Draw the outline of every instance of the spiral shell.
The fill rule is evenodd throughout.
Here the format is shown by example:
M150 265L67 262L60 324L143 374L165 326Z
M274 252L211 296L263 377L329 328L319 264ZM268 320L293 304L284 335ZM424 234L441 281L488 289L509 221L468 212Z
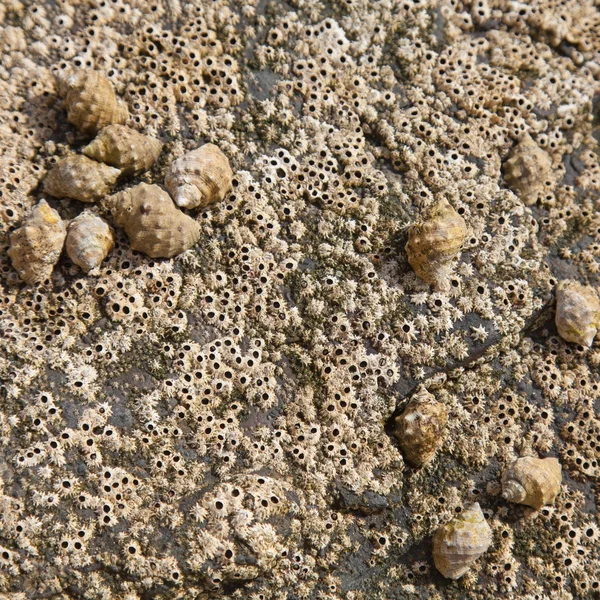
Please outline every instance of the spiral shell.
M394 432L406 461L414 467L421 467L432 459L443 441L445 428L447 421L447 410L444 405L436 401L434 396L422 388L409 402L404 411L396 418L394 423L395 427Z
M116 123L121 124L125 123L128 117L128 108L116 95L112 85L105 75L97 71L80 70L72 73L62 73L57 76L57 84L59 95L64 98L64 106L68 113L67 120L86 135L94 135L105 126Z
M412 226L409 231L409 238L406 247L409 263L417 275L426 282L442 288L447 287L447 279L451 270L450 266L452 261L459 253L467 233L466 225L464 220L444 198L428 209L423 221Z
M87 272L100 265L114 246L114 236L112 230L108 224L98 216L86 210L69 223L66 241L66 250L71 261Z
M66 226L57 211L51 208L45 200L41 200L23 225L12 233L10 237L10 246L8 253L14 267L22 280L29 284L36 284L50 278L54 267L60 256L66 235Z
M172 257L190 248L200 239L200 227L196 221L176 208L169 195L158 186L143 183L107 198L106 204L115 219L116 224L124 228L133 249L144 253L151 257Z
M503 165L503 171L504 179L509 188L522 200L525 205L533 205L537 200L552 170L552 161L549 155L536 144L529 134L525 134L509 155Z
M547 504L552 504L560 490L562 478L561 466L557 459L551 457L542 459L534 457L524 457L516 460L504 471L502 478L502 494L505 499L513 502L527 505L537 509Z
M555 321L559 335L566 341L576 343L590 348L600 327L600 301L596 292L592 287L582 285L575 281L569 280L562 280L557 287L557 303Z
M177 159L169 166L165 178L165 186L178 206L185 208L203 207L214 202L222 200L232 187L233 174L227 158L218 147L212 144L205 144L199 148Z
M60 198L69 198L85 202L93 202L109 194L111 188L116 182L120 174L120 170L93 160L81 155L73 155L63 159L54 166L47 175L44 181L44 191L49 195Z
M488 550L492 540L492 534L478 503L474 503L467 507L456 517L438 529L433 540L433 557L436 568L444 577L455 580L459 578L467 572L474 562Z
M139 174L149 169L157 159L162 149L162 143L157 139L142 134L124 125L114 124L104 128L98 133L97 137L82 150L83 154L93 159L121 169L124 174Z

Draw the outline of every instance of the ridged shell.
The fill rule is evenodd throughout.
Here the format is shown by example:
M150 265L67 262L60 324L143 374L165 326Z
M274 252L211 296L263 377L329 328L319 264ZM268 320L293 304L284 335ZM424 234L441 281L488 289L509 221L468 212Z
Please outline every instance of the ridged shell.
M575 281L569 280L562 280L557 287L557 301L555 321L559 335L566 341L576 343L590 348L600 327L600 301L598 295L592 287L582 285Z
M395 420L395 427L394 432L406 461L414 467L421 467L431 460L442 443L448 416L446 407L435 400L435 397L422 388L409 402L405 409Z
M143 183L107 198L106 203L114 217L116 224L124 228L133 249L144 253L151 257L172 257L190 248L200 239L200 228L197 222L177 208L167 193L158 186Z
M459 578L467 572L474 562L488 550L492 540L492 534L478 503L474 503L466 508L456 517L447 524L438 529L433 540L433 557L436 568L444 577L455 580Z
M542 459L534 457L524 457L516 460L503 472L502 483L502 494L505 499L513 502L527 505L537 509L547 504L552 504L560 490L562 479L562 473L561 466L557 459L551 457Z
M60 256L66 235L66 226L57 211L51 208L45 200L41 200L23 225L12 233L10 237L10 246L8 253L14 267L22 280L29 284L36 284L50 278L54 267Z
M87 272L100 265L114 246L114 237L112 229L102 218L86 210L69 223L66 241L66 250L71 261Z
M128 110L126 104L116 96L113 86L106 76L97 71L81 70L71 73L62 73L57 76L57 85L59 93L64 99L64 106L68 114L68 122L75 126L83 133L89 135L94 135L102 128L115 123L121 124L125 123L128 117Z
M214 202L222 200L232 187L233 174L227 158L218 147L212 144L205 144L199 148L177 159L169 166L165 178L165 186L178 206L189 209L206 206Z
M535 204L552 170L552 161L549 155L535 143L529 134L525 134L509 155L503 165L503 171L504 179L509 188L527 205Z
M450 266L453 259L459 254L467 233L466 225L464 220L444 198L433 206L425 213L423 221L412 226L409 231L409 238L406 247L409 263L417 275L426 282L444 288L448 286L447 280L451 270Z
M109 194L112 187L116 182L120 174L120 170L80 155L74 155L65 158L58 162L47 175L44 181L44 191L49 195L60 198L69 198L85 202L93 202Z
M144 135L124 125L115 124L105 127L100 131L95 139L82 150L83 154L93 159L121 169L124 174L139 174L149 169L157 159L162 149L162 143L158 139Z

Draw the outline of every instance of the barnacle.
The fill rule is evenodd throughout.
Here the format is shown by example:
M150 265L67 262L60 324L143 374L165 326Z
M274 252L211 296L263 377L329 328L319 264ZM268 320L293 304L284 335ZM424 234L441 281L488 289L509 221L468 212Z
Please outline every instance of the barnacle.
M444 198L428 209L421 222L411 226L406 250L409 263L417 275L426 282L438 285L441 289L448 286L447 280L450 274L450 266L452 261L459 253L466 236L466 225L464 220Z
M120 170L80 155L72 155L61 160L53 167L44 180L44 191L52 196L60 198L69 198L85 202L93 202L109 194L112 187L116 182L120 174Z
M141 183L134 187L123 191L107 198L105 204L112 214L116 224L124 229L129 239L132 249L142 252L151 257L172 257L192 247L200 239L200 229L198 223L177 208L167 193L158 186Z
M475 561L487 551L492 541L491 527L487 524L478 502L464 508L459 515L438 529L433 539L433 557L436 568L447 578L456 579L461 577L468 571Z
M165 186L178 206L185 208L203 207L215 202L222 200L232 187L232 180L233 174L227 158L215 144L205 144L197 149L182 156L171 163L165 176Z
M57 211L51 208L43 198L34 209L23 225L12 233L10 237L10 246L8 253L13 265L22 280L29 284L39 283L49 278L60 256L67 231L66 226Z
M88 211L84 211L69 223L66 241L66 250L69 258L86 272L98 266L106 257L114 245L114 237L110 226L98 216Z
M546 504L552 504L560 490L562 477L560 464L556 458L550 457L542 459L534 457L524 457L516 460L504 471L502 478L502 494L505 499L514 502L527 505L539 509Z
M126 104L117 97L112 85L105 75L97 71L80 69L73 72L61 72L57 77L57 84L59 95L64 98L63 104L68 114L68 121L86 135L92 135L98 132L102 128L111 124L124 124L128 117L128 110Z
M158 139L144 135L126 126L118 124L112 124L99 131L98 135L82 150L83 154L93 159L120 169L125 174L138 174L147 170L154 164L161 152L162 144Z
M600 326L600 300L597 293L592 287L583 285L575 281L569 280L564 280L558 283L556 295L557 301L555 321L558 332L565 341L580 344L587 347L591 347Z

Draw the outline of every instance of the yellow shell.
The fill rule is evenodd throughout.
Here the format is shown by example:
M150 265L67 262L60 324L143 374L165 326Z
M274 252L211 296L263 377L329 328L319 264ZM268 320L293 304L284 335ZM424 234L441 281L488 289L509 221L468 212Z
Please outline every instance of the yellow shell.
M199 148L177 159L169 166L165 178L165 186L178 206L185 208L203 207L214 202L222 200L232 187L233 174L227 158L218 147L212 144L205 144Z
M527 205L535 204L552 170L552 161L549 155L535 143L529 134L525 134L509 155L503 165L503 171L504 179L509 188Z
M476 560L488 550L492 540L492 534L478 503L474 503L466 508L456 517L438 529L433 540L433 557L436 568L444 577L455 580L465 574Z
M569 280L562 280L557 287L557 303L555 321L559 335L566 341L576 343L590 348L600 327L600 301L596 292L592 287L582 285L575 281Z
M444 405L436 401L434 396L422 388L409 402L405 409L395 420L395 427L394 432L406 461L414 467L421 467L431 460L443 441L445 428L447 421L447 410Z
M66 250L70 260L87 272L100 265L114 246L114 238L112 230L108 224L98 216L86 210L69 223L66 241Z
M57 84L59 95L64 98L64 106L68 114L68 121L86 135L94 135L105 126L115 123L124 124L128 117L128 110L126 105L117 97L110 81L101 73L97 71L79 70L80 71L57 74Z
M104 128L98 133L97 137L82 150L83 154L90 158L100 161L117 168L121 169L124 174L139 174L149 169L157 159L162 149L162 143L157 139L142 134L124 125L114 124Z
M123 227L130 241L132 249L142 252L151 257L172 257L190 248L200 239L200 228L197 222L177 208L167 193L158 186L143 183L107 198L106 203L114 218L117 225Z
M560 490L562 478L561 466L556 458L550 458L523 457L513 462L502 475L502 494L505 499L513 502L527 505L537 509L547 504L552 504Z
M50 278L52 271L60 256L66 235L66 226L57 211L51 208L45 200L41 200L23 225L12 233L10 237L10 246L8 253L14 267L22 280L29 284L34 284L42 282Z
M459 253L467 233L466 225L464 220L444 198L430 208L426 213L423 221L412 226L409 231L409 238L406 247L409 263L417 275L426 282L443 288L447 286L447 279L450 273L450 265L452 261Z
M69 198L85 202L93 202L109 194L112 187L116 182L120 174L120 170L93 160L81 155L74 155L63 159L54 166L47 175L44 181L44 191L49 195L60 198Z

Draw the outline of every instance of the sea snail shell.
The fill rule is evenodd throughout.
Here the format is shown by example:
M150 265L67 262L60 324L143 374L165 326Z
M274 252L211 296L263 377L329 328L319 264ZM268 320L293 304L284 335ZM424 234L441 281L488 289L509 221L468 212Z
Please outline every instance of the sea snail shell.
M215 144L205 144L199 148L180 157L169 166L165 176L165 186L178 206L189 209L199 207L203 207L214 202L222 200L232 187L233 174L227 158Z
M502 494L505 499L513 502L527 505L539 509L546 504L552 504L560 490L562 478L561 467L556 458L548 458L524 457L516 460L505 471L502 478Z
M130 241L131 248L152 257L172 257L190 248L200 239L200 227L196 221L176 208L168 194L158 186L143 183L107 198L106 203L118 226L123 227Z
M409 402L405 409L395 420L395 428L394 432L406 461L414 467L421 467L431 460L442 443L444 438L444 432L447 421L447 408L441 403L436 401L434 396L422 388Z
M11 234L8 255L11 259L13 265L22 280L29 284L36 284L50 278L54 267L60 256L66 235L66 226L57 211L51 208L46 201L42 199L22 226Z
M436 568L444 577L456 580L466 573L475 561L487 551L492 541L491 529L487 523L478 503L474 503L466 508L457 516L448 523L440 527L435 534L433 541L433 557Z
M49 195L60 198L69 198L85 202L93 202L109 194L112 187L116 182L120 174L120 170L93 160L81 155L74 155L65 158L58 162L47 175L44 181L44 191Z
M114 246L114 236L112 230L108 224L98 216L86 210L69 223L66 241L66 250L71 261L87 272L100 265Z
M61 73L57 75L57 84L59 95L64 98L64 106L68 113L67 120L86 135L93 135L105 126L115 123L124 124L128 117L128 110L126 105L117 97L110 81L101 73L97 71L79 70L71 73Z
M157 159L162 149L162 143L158 139L144 135L124 125L114 124L104 128L98 133L97 137L82 150L83 154L90 158L118 168L125 174L139 174L149 169Z
M467 233L466 225L464 220L444 198L430 208L426 213L422 222L413 225L409 231L409 238L406 247L409 262L417 276L427 282L442 288L447 287L447 279L451 271L450 266L453 259L459 254Z
M575 281L563 280L557 285L557 303L555 321L559 335L566 341L576 343L587 347L591 347L595 336L600 328L600 300L592 287L582 285Z

